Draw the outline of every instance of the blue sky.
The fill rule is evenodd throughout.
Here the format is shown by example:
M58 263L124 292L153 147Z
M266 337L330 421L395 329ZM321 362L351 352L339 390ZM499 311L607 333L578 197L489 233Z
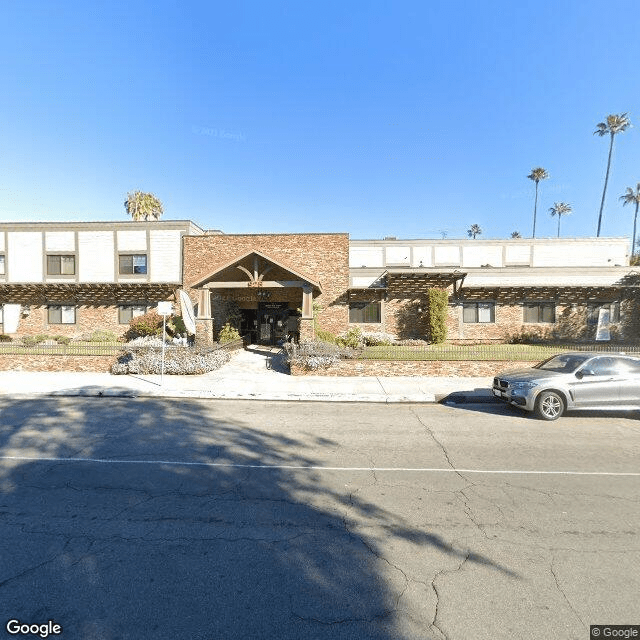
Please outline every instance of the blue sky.
M219 228L229 233L347 231L353 238L465 236L470 224L480 224L484 238L506 238L515 230L531 235L534 185L526 176L534 166L545 166L552 178L540 184L537 237L556 236L556 221L547 212L555 201L571 203L574 213L562 219L562 236L595 236L609 141L592 133L607 114L627 112L636 127L617 135L601 235L631 236L634 209L622 206L617 197L640 181L640 84L637 80L640 43L637 33L637 2L570 1L472 2L333 1L313 2L29 2L3 3L0 25L0 128L0 219L4 221L59 220L126 220L123 202L129 190L153 191L163 201L166 219L191 219L205 228Z

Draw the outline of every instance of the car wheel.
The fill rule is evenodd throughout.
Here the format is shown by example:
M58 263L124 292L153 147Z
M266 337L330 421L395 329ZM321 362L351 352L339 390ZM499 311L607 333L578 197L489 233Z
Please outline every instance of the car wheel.
M564 413L564 400L558 393L551 391L545 391L540 393L536 401L535 408L535 415L539 418L550 421L558 419Z

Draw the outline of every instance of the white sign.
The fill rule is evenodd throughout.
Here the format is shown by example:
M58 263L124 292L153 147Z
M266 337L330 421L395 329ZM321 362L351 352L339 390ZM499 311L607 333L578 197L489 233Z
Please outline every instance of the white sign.
M596 341L610 341L610 310L607 308L600 308L599 311L598 321L596 333Z
M172 303L170 302L159 302L157 308L158 315L167 316L172 314Z

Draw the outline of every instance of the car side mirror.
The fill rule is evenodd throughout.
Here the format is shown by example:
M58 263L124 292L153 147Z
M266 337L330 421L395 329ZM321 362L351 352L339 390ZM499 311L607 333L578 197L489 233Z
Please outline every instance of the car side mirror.
M583 371L578 371L575 373L575 377L580 380L585 376L583 375L585 375Z

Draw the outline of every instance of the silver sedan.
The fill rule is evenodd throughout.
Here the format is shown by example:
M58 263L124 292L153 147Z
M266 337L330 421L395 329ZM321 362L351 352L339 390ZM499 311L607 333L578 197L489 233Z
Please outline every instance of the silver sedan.
M493 380L493 395L509 404L534 413L538 417L545 420L556 420L568 409L617 409L621 410L640 409L640 359L628 355L590 352L569 352L557 355L530 368L508 371L500 374Z

